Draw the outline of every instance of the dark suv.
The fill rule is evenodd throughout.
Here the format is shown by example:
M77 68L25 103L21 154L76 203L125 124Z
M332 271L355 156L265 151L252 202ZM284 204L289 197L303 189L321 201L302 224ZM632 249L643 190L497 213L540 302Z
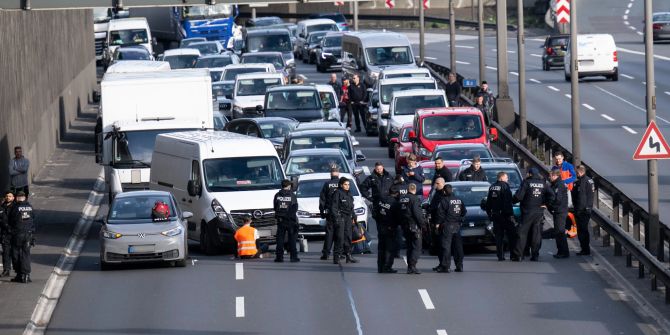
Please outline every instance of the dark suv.
M554 35L546 37L545 43L540 47L543 49L542 62L542 67L545 72L551 70L551 67L564 67L564 57L566 53L566 48L569 43L570 35Z

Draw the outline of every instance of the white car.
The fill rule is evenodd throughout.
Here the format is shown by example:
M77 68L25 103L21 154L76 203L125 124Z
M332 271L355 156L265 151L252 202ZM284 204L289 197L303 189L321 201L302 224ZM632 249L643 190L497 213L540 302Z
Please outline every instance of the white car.
M275 71L274 65L267 63L262 64L258 63L253 64L240 64L228 65L223 68L223 72L220 79L222 81L234 81L237 75L249 73L264 72L274 73Z
M415 68L413 69L388 69L382 70L378 79L408 78L433 78L430 72L427 68Z
M277 86L281 86L285 85L284 76L282 73L250 73L248 74L241 74L236 77L233 93L233 119L245 117L258 117L263 116L263 107L265 103L265 97L267 88Z
M315 85L319 93L320 98L322 102L322 106L324 107L324 112L327 108L328 111L327 116L327 121L340 121L339 104L337 96L332 86L328 85Z
M319 199L321 190L324 184L330 180L330 173L313 173L299 176L296 194L298 199L298 208L299 234L306 236L321 236L325 235L325 230L326 220L321 218L319 207ZM355 178L350 174L344 173L340 173L340 177L345 177L351 180L350 186L350 191L354 199L354 210L357 217L357 222L367 229L369 209L355 182Z
M174 49L166 50L159 58L160 61L164 61L170 64L171 69L176 69L193 68L201 54L197 49L189 48L181 48L179 49Z

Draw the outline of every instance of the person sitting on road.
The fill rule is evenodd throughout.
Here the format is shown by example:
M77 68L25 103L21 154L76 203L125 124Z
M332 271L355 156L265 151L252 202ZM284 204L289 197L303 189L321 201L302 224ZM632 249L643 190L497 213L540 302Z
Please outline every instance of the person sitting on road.
M243 219L243 226L241 227L235 232L234 237L237 242L237 257L242 259L253 258L258 258L261 254L263 246L257 246L257 241L259 237L259 234L256 228L251 227L252 220L250 216L246 215Z

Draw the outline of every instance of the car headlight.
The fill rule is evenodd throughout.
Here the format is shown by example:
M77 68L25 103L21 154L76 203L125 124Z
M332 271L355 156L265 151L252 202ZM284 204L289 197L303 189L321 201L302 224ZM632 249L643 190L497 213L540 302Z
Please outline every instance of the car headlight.
M220 220L227 221L231 219L222 206L216 199L213 199L211 205L213 211Z
M298 210L297 212L297 216L300 218L309 218L311 216L310 213L306 211Z
M354 209L354 213L358 216L367 214L366 213L366 209L363 207L359 207Z
M370 73L370 77L376 80L378 78L379 74L379 72L371 71Z
M161 232L161 235L168 237L170 237L180 235L183 231L181 227L177 227L166 231Z
M418 152L419 155L425 157L429 157L433 154L429 150L423 147L419 147Z
M321 56L324 60L325 59L328 57L334 56L333 55L332 53L322 52Z
M115 232L104 230L102 232L103 237L107 239L117 239L122 237L123 235Z

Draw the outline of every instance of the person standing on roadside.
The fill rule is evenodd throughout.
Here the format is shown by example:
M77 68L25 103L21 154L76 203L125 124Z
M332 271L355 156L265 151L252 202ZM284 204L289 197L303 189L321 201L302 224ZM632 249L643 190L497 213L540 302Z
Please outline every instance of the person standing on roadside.
M580 244L581 250L577 255L584 256L590 255L590 237L589 224L594 201L595 189L595 185L592 179L586 175L586 168L583 164L576 168L577 178L572 191L572 195L574 206L574 210L577 227L577 236Z
M416 268L422 249L422 231L425 224L424 221L423 212L421 208L421 199L416 195L417 191L417 188L415 184L409 184L408 189L408 195L400 197L400 203L404 221L404 228L403 226L407 249L407 263L408 265L407 274L420 274L420 271Z
M497 176L497 181L489 187L486 203L486 212L493 222L493 229L496 242L496 252L499 261L505 261L504 242L504 238L507 237L508 243L508 247L510 251L510 260L518 259L520 256L515 254L516 235L516 221L514 217L513 204L513 196L508 183L508 175L504 172L499 172Z
M332 193L339 187L339 169L335 166L331 168L330 175L331 179L325 182L321 190L319 200L319 207L321 218L326 220L324 244L323 246L321 260L327 260L332 248L333 242L333 219L329 212L328 208L332 199Z
M461 172L458 177L459 181L489 181L484 170L481 166L481 160L479 156L474 156L471 163L471 166Z
M297 210L298 210L297 198L295 194L291 189L292 184L290 180L284 179L281 184L282 188L274 197L274 206L275 216L277 220L277 241L275 262L283 262L284 250L284 237L288 233L288 249L291 262L299 262L296 246L296 240L298 232Z
M12 212L14 204L14 194L10 191L6 191L1 204L0 202L0 240L2 248L2 254L3 270L0 277L5 277L10 276L12 265L12 233L10 227L10 213Z
M487 110L491 111L493 108L495 104L495 97L488 84L487 81L482 81L481 85L477 94L479 95L480 94L484 96L484 105L486 106Z
M340 177L338 184L338 188L333 192L329 208L329 212L333 219L334 224L333 229L333 263L340 265L340 256L344 255L346 259L346 263L358 263L358 260L354 259L351 254L352 242L352 229L354 228L356 220L356 215L354 211L354 200L350 190L350 180L345 177Z
M349 96L350 82L348 78L343 78L343 83L340 91L341 95L339 99L340 103L340 118L343 123L345 119L345 115L347 118L346 125L347 129L351 130L352 122L352 109L351 102Z
M459 197L455 196L451 185L444 185L444 194L440 200L437 211L437 217L438 231L440 232L441 246L441 250L439 258L440 264L432 270L439 272L446 273L450 272L451 258L453 253L456 272L463 272L463 259L464 253L460 233L460 229L463 219L467 212L465 205Z
M564 160L564 155L562 151L555 151L553 157L554 155L554 165L551 169L558 168L561 173L561 179L564 183L566 187L565 193L569 193L573 190L573 186L577 175L574 166L570 163ZM568 202L569 208L572 203L572 196L568 195Z
M432 187L435 187L436 180L439 178L443 178L444 183L445 182L450 182L454 179L453 178L451 171L444 164L444 162L442 158L439 157L434 160L435 166L435 170L434 177L432 183Z
M557 252L553 257L559 259L569 257L569 252L565 230L565 224L568 213L568 196L566 187L561 178L561 170L558 168L554 168L550 173L549 179L555 196L553 203L548 207L553 217L554 230Z
M387 172L381 162L376 162L373 172L359 185L361 195L373 204L373 218L377 220L376 214L378 210L376 207L378 202L382 196L389 194L389 190L394 185L394 181L389 172Z
M336 100L339 101L339 100L342 95L342 87L339 83L338 81L337 74L335 73L331 73L330 78L330 79L327 84L331 86L335 92L336 96Z
M529 243L531 251L531 261L539 261L539 249L541 245L541 223L544 215L544 211L554 200L554 194L549 184L540 174L537 168L530 168L528 176L522 183L513 198L515 203L520 203L521 210L522 222L517 231L517 242L515 254L520 257L516 259L512 261L520 261L526 247L526 243L530 237Z
M349 89L349 98L351 102L352 107L352 111L355 120L356 132L360 132L362 128L367 130L366 125L365 108L367 104L367 88L365 84L361 81L358 74L353 74L353 81Z
M15 282L25 283L32 282L30 278L31 270L31 254L30 250L33 243L33 234L35 229L34 224L34 217L33 208L27 200L26 195L23 191L18 191L16 197L16 202L10 214L10 228L12 232L12 260L14 269L17 275L12 281Z
M455 107L459 106L460 97L462 89L460 84L458 83L456 73L450 72L448 76L448 81L445 85L446 94L450 107Z
M20 191L24 191L26 198L29 196L29 181L28 174L30 163L28 159L23 156L22 146L16 146L14 149L15 157L10 160L9 168L10 178L10 186L13 193L16 194Z
M422 190L422 186L425 179L422 168L418 166L417 161L417 156L411 153L407 160L407 165L402 168L402 176L407 183L410 184L415 185L417 189ZM422 194L418 196L422 199Z

